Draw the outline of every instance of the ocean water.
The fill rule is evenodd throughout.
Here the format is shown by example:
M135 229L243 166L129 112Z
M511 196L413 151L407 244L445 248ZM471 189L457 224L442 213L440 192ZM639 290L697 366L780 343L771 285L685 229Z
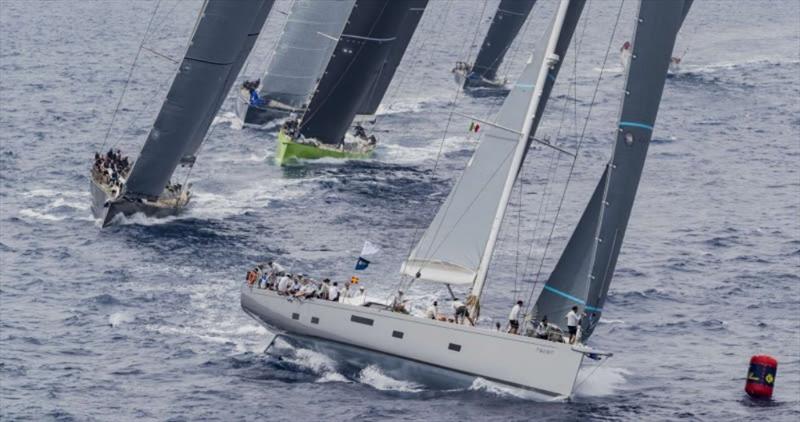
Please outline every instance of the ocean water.
M675 47L685 60L681 71L667 82L650 152L604 316L590 343L616 355L600 367L586 366L573 400L541 404L522 391L481 380L464 390L443 391L388 376L376 365L350 373L325 356L278 342L273 353L263 353L272 336L240 310L238 288L249 265L270 258L310 275L347 279L365 238L384 249L361 277L372 295L387 295L401 281L397 270L469 158L478 138L466 131L470 121L449 114L451 110L490 119L502 100L458 95L449 71L455 61L473 57L496 1L432 0L374 126L381 142L374 159L354 162L321 161L280 168L272 164L276 127L240 128L234 123L232 97L225 103L189 179L197 198L185 215L160 221L135 216L102 231L89 212L88 173L92 152L112 144L135 156L143 142L175 70L175 63L144 50L137 62L108 140L104 141L149 17L157 5L155 25L143 44L165 56L180 58L201 2L177 0L114 2L0 0L0 420L543 420L797 420L800 415L800 5L795 1L696 1ZM545 247L569 163L540 148L532 152L509 210L490 274L483 314L502 321L514 299L534 296L561 251L608 158L623 80L617 50L631 34L636 2L592 0L587 7L539 134L571 150L588 114L586 137L551 242ZM750 355L768 352L780 361L772 402L752 402L742 391ZM554 10L555 2L541 0L502 71L513 81ZM264 68L286 15L273 12L242 76L257 77ZM419 284L410 293L419 309L446 293L437 286ZM598 79L602 77L596 103L590 102ZM290 2L282 0L274 10L287 11Z

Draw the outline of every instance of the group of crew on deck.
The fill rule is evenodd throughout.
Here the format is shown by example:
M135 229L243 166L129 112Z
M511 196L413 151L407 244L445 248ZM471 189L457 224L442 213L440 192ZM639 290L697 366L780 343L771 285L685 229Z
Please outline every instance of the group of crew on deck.
M292 274L276 262L270 261L265 264L259 264L247 272L246 280L250 287L271 290L290 298L327 300L359 306L368 305L365 288L358 284L359 280L356 276L341 285L326 278L319 282L302 274ZM524 302L519 299L511 309L506 326L502 327L500 322L495 322L495 330L511 334L528 336L555 342L574 344L580 341L580 326L583 318L587 316L590 327L597 319L597 314L588 315L575 306L565 315L567 334L556 324L549 323L546 315L539 320L534 319L530 320L531 326L526 328L526 315L522 309ZM475 326L476 322L469 310L478 308L475 296L469 295L466 303L454 296L451 303L452 315L440 311L438 300L434 300L424 313L424 318L445 322ZM409 299L405 298L403 290L397 290L388 305L388 309L394 312L410 314Z
M278 294L303 299L320 299L356 305L366 304L366 292L363 286L357 286L359 281L358 277L352 277L350 281L343 283L341 287L338 282L332 282L327 277L320 282L301 274L291 274L276 262L271 261L265 264L260 264L248 271L246 279L249 285L261 289L275 290Z
M131 169L131 164L127 156L123 156L120 150L109 149L106 154L95 153L94 159L93 174L96 180L101 183L110 186L114 196L119 192L127 177Z

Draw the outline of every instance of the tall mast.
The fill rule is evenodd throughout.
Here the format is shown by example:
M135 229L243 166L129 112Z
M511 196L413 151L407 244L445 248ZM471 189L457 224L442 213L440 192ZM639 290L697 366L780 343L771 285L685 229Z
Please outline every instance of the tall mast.
M561 0L557 11L544 54L544 58L539 69L532 96L527 109L524 125L520 135L520 140L515 151L500 200L500 203L492 223L489 239L480 262L475 280L472 287L472 294L480 299L485 283L486 277L513 187L524 159L529 143L534 122L550 71L550 70L564 58L556 54L556 49L571 0ZM539 111L543 112L544 108Z
M508 50L527 19L534 5L535 0L501 0L491 24L472 67L472 71L489 80L496 78L496 74Z

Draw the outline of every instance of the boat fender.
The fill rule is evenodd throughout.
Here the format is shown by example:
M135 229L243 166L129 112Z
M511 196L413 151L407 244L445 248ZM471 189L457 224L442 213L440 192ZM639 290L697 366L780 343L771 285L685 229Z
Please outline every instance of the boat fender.
M745 390L748 395L754 398L761 399L769 399L772 397L777 368L777 360L771 356L765 355L754 355L751 359L746 381Z

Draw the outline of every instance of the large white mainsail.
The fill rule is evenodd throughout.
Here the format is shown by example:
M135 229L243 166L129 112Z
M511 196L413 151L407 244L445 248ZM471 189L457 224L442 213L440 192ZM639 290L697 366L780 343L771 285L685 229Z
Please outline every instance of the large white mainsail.
M488 128L462 175L439 210L433 221L400 269L402 273L431 281L457 285L473 285L472 292L476 297L480 295L511 191L544 109L583 8L585 0L562 0L544 38L538 45L545 46L535 52L501 108L495 123Z

